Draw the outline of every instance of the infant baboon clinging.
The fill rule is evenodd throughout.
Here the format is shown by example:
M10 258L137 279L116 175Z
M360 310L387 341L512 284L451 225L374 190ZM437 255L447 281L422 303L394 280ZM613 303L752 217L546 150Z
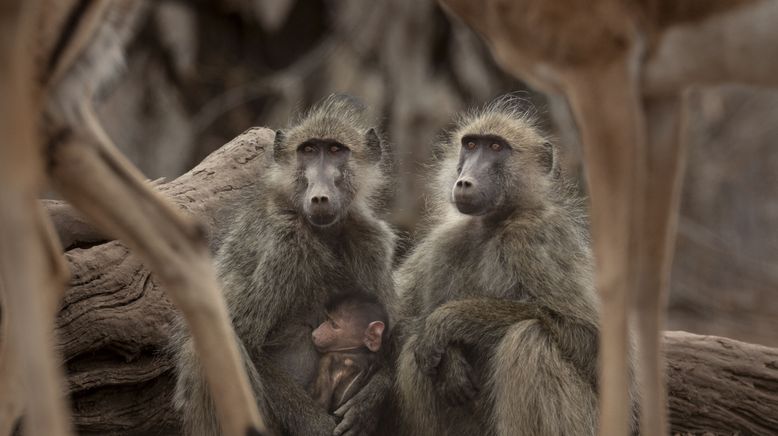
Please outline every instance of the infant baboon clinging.
M278 434L331 436L337 420L315 404L305 387L309 386L316 374L318 358L311 339L311 330L324 319L325 303L335 296L352 289L370 290L385 307L391 308L394 293L391 275L391 262L395 236L386 224L374 214L373 201L384 182L383 143L368 121L364 109L349 98L329 97L287 130L277 132L274 148L265 152L269 162L251 196L234 205L236 215L217 254L217 265L236 332L243 346L244 360L261 408ZM185 433L199 436L217 434L211 402L201 378L200 371L188 339L183 334L176 338L178 378L174 402L182 414ZM361 391L335 413L341 417L338 431L352 430L357 434L369 432L376 421L376 409L385 398L392 382L385 371L378 371Z
M504 435L594 435L597 421L596 370L598 338L598 306L592 278L592 262L582 209L567 188L557 168L553 149L512 99L502 99L462 119L446 144L436 184L435 221L429 233L395 274L402 305L401 324L403 346L399 359L397 386L407 433L418 435L495 434Z
M364 294L351 294L339 297L327 304L327 319L312 332L312 339L317 351L322 354L319 364L316 378L310 390L318 404L331 413L351 399L369 380L382 364L379 352L384 342L388 317L386 310L374 297Z

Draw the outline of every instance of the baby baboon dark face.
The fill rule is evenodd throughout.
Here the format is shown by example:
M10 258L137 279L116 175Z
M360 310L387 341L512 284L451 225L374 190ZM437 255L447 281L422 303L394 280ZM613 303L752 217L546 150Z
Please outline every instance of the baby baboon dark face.
M376 310L369 304L346 304L341 305L335 310L327 314L327 319L312 332L312 339L317 350L322 353L353 350L364 347L372 352L376 352L380 349L382 342L382 337L385 327L385 316L379 316Z
M298 169L304 178L306 187L302 195L302 206L305 216L312 225L323 227L330 226L339 220L342 211L346 210L351 200L348 188L349 184L348 165L352 150L337 141L317 139L310 139L297 147L297 157Z
M453 199L457 208L461 213L469 215L484 215L498 207L502 201L503 194L502 183L505 164L513 152L512 147L502 137L495 135L465 135L461 141L460 159L457 167L458 177L453 188Z

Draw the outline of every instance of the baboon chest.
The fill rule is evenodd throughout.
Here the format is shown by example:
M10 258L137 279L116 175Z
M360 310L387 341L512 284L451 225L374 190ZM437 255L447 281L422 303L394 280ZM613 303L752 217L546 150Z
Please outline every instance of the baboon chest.
M358 290L370 293L378 293L383 284L379 281L381 265L371 265L372 274L364 274L364 258L353 256L353 250L344 250L341 244L333 246L316 241L295 244L293 249L287 250L286 257L270 256L264 258L265 264L260 267L272 272L264 286L266 292L288 300L289 312L278 318L278 323L272 328L261 352L267 353L277 366L286 370L299 385L308 385L315 375L319 357L313 345L311 333L325 318L325 305L329 299L343 293Z
M449 301L470 298L484 297L501 298L521 298L522 283L518 265L511 263L498 239L488 238L486 239L473 239L462 241L453 241L448 244L442 244L430 260L433 264L427 270L426 283L422 288L424 309L429 313L439 306Z

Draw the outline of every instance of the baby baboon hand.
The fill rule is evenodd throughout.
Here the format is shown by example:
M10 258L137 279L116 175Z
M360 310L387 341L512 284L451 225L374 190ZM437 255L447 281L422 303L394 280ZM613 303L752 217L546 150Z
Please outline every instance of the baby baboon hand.
M472 401L479 391L479 387L476 381L472 366L467 361L460 348L453 346L448 348L440 364L435 386L439 394L448 403L452 406L462 406Z
M437 341L430 335L423 334L418 337L414 351L414 355L417 365L422 373L432 376L436 374L445 350L445 345Z

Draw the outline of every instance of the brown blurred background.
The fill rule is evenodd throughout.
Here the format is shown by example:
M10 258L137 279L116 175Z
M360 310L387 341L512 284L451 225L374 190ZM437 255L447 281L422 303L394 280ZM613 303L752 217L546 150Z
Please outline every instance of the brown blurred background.
M128 72L105 93L98 112L114 142L151 178L175 178L233 137L251 126L283 127L291 115L332 92L345 92L361 97L373 109L396 150L399 186L390 219L397 228L412 235L424 198L424 164L429 162L431 146L456 112L507 92L521 92L536 112L547 132L557 140L565 168L572 177L581 180L580 149L576 130L563 99L536 94L497 68L479 38L469 29L444 14L434 2L411 0L219 0L177 1L151 1L128 52ZM691 94L690 131L687 139L688 157L678 241L672 278L668 327L774 346L778 345L778 188L778 91L732 86L696 90Z

